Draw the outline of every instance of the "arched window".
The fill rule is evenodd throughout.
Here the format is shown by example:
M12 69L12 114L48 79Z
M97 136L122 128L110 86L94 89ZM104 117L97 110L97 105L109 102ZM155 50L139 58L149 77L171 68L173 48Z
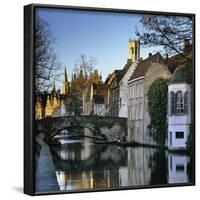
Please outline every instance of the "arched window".
M134 54L134 49L135 48L131 47L132 54Z
M188 113L188 109L189 103L188 105L189 101L189 93L187 90L184 94L184 113L187 114Z
M180 114L184 112L183 96L183 93L180 91L176 92L176 114Z
M175 113L175 93L171 91L170 94L170 110L169 111L170 115L174 115Z

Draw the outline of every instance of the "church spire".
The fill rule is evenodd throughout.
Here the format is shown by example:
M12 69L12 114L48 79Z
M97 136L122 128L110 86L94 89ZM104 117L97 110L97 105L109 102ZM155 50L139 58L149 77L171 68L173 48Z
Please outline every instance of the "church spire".
M55 80L54 82L53 80L53 86L52 93L55 94L56 92Z
M69 86L67 74L66 66L65 65L64 74L64 79L62 83L62 93L63 95L67 95L69 91Z
M64 74L64 81L67 82L68 82L67 73L66 67L65 65Z

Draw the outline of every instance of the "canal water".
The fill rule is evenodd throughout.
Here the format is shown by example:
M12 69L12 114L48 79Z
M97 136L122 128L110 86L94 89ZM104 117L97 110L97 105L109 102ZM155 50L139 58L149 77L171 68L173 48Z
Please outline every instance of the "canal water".
M191 158L183 154L173 154L166 151L162 151L151 148L137 147L120 147L115 145L95 144L93 139L86 138L66 139L64 138L60 139L61 145L47 145L39 136L36 141L36 173L35 182L36 192L65 191L91 189L109 189L127 186L131 187L138 186L156 185L180 183L188 183L192 181L191 172Z

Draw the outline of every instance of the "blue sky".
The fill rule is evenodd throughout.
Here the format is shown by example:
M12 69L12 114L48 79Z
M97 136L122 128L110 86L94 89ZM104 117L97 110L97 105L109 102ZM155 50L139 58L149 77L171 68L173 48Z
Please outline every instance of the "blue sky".
M69 77L70 79L75 62L75 60L79 58L80 54L84 54L88 57L95 57L97 60L96 68L102 73L103 80L115 69L122 69L126 63L128 56L128 40L131 38L135 38L135 31L136 25L140 30L141 26L139 22L141 15L131 14L103 12L85 11L45 8L37 8L36 12L38 13L40 17L48 22L56 40L54 47L59 61L61 62L63 69L66 64ZM149 52L154 53L152 49L141 47L141 57L146 58Z

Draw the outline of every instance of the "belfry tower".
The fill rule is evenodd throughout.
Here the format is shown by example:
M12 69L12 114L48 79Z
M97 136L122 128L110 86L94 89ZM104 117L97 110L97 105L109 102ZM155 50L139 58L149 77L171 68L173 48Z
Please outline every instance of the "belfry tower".
M64 79L62 83L62 93L63 95L67 95L69 92L69 84L67 76L66 66L65 68L64 73Z
M128 45L129 49L129 55L128 59L132 61L130 62L134 62L140 59L140 42L137 40L135 40L129 39Z

